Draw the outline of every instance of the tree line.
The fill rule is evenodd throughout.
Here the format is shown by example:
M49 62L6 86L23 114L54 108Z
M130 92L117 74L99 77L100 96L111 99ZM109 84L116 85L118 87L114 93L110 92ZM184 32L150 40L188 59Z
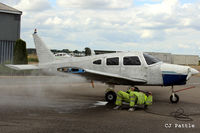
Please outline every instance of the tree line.
M72 53L78 53L76 54L81 53L85 54L85 56L87 56L91 55L91 49L88 47L86 47L84 51L79 51L77 50L71 51L68 49L64 49L60 50L54 49L50 50L55 54L56 53L69 53L67 54Z
M28 64L28 59L27 55L28 57L26 46L26 42L21 39L18 39L16 42L16 43L14 47L14 51L13 64ZM79 50L70 51L69 49L57 50L55 49L51 50L54 54L57 53L68 53L68 54L70 53L81 54L79 53L84 54L86 55L84 56L90 56L92 53L90 48L88 47L86 47L84 51L77 51ZM33 51L35 50L31 49L33 53Z

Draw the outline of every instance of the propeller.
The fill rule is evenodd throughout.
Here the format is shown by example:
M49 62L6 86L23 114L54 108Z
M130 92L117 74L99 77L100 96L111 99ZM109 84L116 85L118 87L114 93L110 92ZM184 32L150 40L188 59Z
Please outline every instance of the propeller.
M192 75L191 70L192 69L188 68L188 72L186 80L189 80Z
M199 70L198 72L196 69L189 67L188 70L188 74L186 80L189 80L192 75L199 74Z

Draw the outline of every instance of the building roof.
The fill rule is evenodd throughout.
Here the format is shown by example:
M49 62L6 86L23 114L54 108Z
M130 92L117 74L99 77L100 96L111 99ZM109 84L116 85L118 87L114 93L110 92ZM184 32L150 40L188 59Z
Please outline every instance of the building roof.
M8 13L15 14L20 14L21 16L22 12L18 10L4 4L0 2L0 12Z

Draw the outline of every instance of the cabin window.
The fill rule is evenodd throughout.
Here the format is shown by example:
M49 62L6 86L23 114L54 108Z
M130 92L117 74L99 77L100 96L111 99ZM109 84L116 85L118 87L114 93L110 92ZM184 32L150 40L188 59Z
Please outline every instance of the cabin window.
M112 58L107 58L106 63L108 65L119 65L119 57L116 57Z
M145 54L143 54L147 64L149 65L154 64L158 62L160 62L160 60L150 55L143 53Z
M92 64L95 64L100 65L101 64L101 60L96 60L92 62L94 63Z
M138 57L136 56L131 56L127 57L124 57L123 60L123 65L141 65L141 63Z

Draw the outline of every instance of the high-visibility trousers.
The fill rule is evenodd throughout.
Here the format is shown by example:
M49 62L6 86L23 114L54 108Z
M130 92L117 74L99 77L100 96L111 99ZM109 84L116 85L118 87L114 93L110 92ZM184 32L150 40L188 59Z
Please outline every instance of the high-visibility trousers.
M135 104L137 104L138 98L132 90L129 95L130 100L129 98L129 100L130 104L129 102L130 106L130 107L134 107Z
M147 98L147 96L142 92L132 92L135 96L136 98L137 96L137 104L140 105L144 104L146 102ZM131 93L130 92L130 94L131 94Z
M121 106L122 104L122 100L129 103L131 108L132 107L136 104L135 103L136 98L135 95L132 93L128 94L128 93L122 91L118 91L117 94L116 105Z
M122 105L122 100L127 101L125 102L129 102L129 94L125 92L121 91L119 91L117 92L117 96L116 103L115 104L119 106Z
M153 99L152 95L149 95L147 98L146 102L144 103L147 105L152 105Z

